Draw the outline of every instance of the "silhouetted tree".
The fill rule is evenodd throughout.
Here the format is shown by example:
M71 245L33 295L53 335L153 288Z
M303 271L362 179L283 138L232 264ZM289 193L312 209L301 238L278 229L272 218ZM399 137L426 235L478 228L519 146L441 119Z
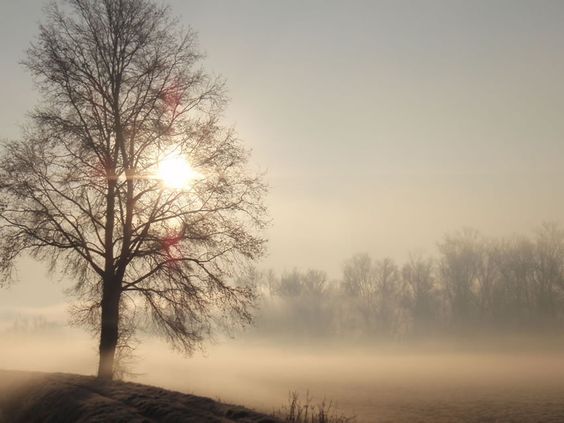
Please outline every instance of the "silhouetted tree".
M482 253L482 239L476 230L466 229L457 233L446 236L438 246L440 254L439 268L449 304L451 316L456 325L466 325L472 322L477 317L479 284L478 279L480 273Z
M534 278L535 264L535 244L525 237L515 237L512 239L503 241L500 245L496 258L499 277L496 298L497 319L499 323L513 328L522 326L524 324L530 324L533 318L534 306L532 287Z
M405 322L403 314L406 298L404 297L405 291L398 267L392 260L387 258L373 261L367 254L358 254L346 261L343 270L342 291L349 299L350 305L345 312L345 319L349 320L349 324L358 328L361 324L366 330L387 336L394 335Z
M371 257L367 254L357 254L346 261L343 268L343 275L341 285L346 303L343 308L343 319L348 322L344 325L350 327L354 332L365 331L373 331L376 324L376 313L378 305L377 294L377 284Z
M401 326L405 323L403 313L405 303L403 284L398 267L390 258L374 261L373 268L374 276L376 284L377 312L377 325L382 333L387 336L398 334Z
M485 335L513 332L531 333L538 330L561 331L564 312L564 230L554 223L544 223L532 237L518 236L498 239L482 237L476 230L467 229L447 235L438 246L440 254L438 259L413 256L399 269L391 259L375 260L366 254L358 254L345 261L341 279L334 284L328 282L324 273L319 271L302 272L297 270L277 276L272 272L253 272L247 279L255 281L262 295L259 323L261 335L276 336L282 334L293 337L297 334L306 335L307 339L330 336L365 342L387 339L436 335L457 336L470 330Z
M537 230L535 244L534 291L536 309L539 318L544 319L553 320L559 310L558 304L561 299L564 292L564 231L553 223L545 223Z
M81 303L79 320L96 324L100 331L100 352L99 377L112 378L116 348L136 308L143 306L153 325L175 346L189 352L209 332L216 317L250 321L249 306L254 299L253 289L231 283L241 265L262 255L264 242L259 233L264 224L264 208L261 201L265 188L260 178L247 170L248 154L232 131L221 126L220 117L226 99L222 83L201 71L193 32L181 29L166 9L148 0L68 0L62 5L52 4L47 10L47 20L29 51L25 64L35 78L43 96L22 139L6 145L0 164L2 202L7 205L1 216L0 265L5 280L10 277L14 259L26 252L74 278ZM170 189L158 177L159 164L170 156L184 157L201 176L186 185Z
M302 336L311 337L325 336L329 333L333 318L331 311L330 297L331 295L325 272L310 269L304 272L294 269L293 271L282 274L274 288L273 294L283 301L282 313L283 319L278 325L289 327L293 335L301 334Z
M414 332L419 334L431 328L437 321L440 311L440 303L437 283L433 272L434 268L432 260L412 256L409 260L402 268L402 279L407 290L407 301Z
M479 255L476 272L477 307L481 320L487 323L495 316L497 307L498 296L497 296L499 276L499 270L497 261L497 257L499 249L499 243L492 240L482 240L480 244L475 247Z
M352 296L358 296L366 298L372 297L375 290L375 285L372 261L371 257L367 254L357 254L346 261L343 270L343 276L342 285L345 292Z

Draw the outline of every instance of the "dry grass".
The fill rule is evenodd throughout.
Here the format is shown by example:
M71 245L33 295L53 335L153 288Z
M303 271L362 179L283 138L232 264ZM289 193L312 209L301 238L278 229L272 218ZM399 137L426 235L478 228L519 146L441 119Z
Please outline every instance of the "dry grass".
M293 391L289 393L288 404L282 407L273 414L278 417L287 422L296 423L352 423L356 421L355 417L346 416L337 412L332 401L328 401L324 398L317 404L313 402L313 398L307 390L304 400L301 399L299 393Z

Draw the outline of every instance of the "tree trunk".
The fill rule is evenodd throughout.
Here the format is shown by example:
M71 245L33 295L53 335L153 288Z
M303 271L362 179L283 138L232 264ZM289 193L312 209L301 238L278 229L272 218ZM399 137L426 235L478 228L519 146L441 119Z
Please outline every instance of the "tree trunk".
M101 329L99 351L99 359L98 378L103 379L112 380L114 369L114 361L119 331L119 306L121 291L121 284L113 278L110 279L105 279L103 283L103 290L101 308Z

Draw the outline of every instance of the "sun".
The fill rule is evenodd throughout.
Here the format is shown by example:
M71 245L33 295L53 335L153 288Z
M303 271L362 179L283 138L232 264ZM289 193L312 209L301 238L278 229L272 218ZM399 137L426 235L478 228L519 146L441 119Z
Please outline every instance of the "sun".
M175 152L172 152L167 154L160 160L158 165L157 176L167 188L176 189L188 189L196 180L201 179L202 175L198 172L194 170L190 164L183 155Z

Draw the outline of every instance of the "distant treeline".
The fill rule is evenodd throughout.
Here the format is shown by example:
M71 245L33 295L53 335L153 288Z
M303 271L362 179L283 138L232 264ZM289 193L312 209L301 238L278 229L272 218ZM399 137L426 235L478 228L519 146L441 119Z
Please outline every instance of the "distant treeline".
M564 230L555 224L543 224L532 237L520 236L504 239L495 239L482 236L476 230L466 229L446 236L438 244L438 253L433 257L414 256L401 265L388 258L374 259L365 254L357 255L346 261L339 279L330 281L325 272L317 270L300 271L296 270L278 275L271 271L262 272L254 271L250 277L259 292L260 309L256 321L256 329L262 335L281 336L287 338L355 337L365 339L401 339L423 337L434 335L462 335L470 333L485 333L550 330L558 329L562 325L564 314Z

